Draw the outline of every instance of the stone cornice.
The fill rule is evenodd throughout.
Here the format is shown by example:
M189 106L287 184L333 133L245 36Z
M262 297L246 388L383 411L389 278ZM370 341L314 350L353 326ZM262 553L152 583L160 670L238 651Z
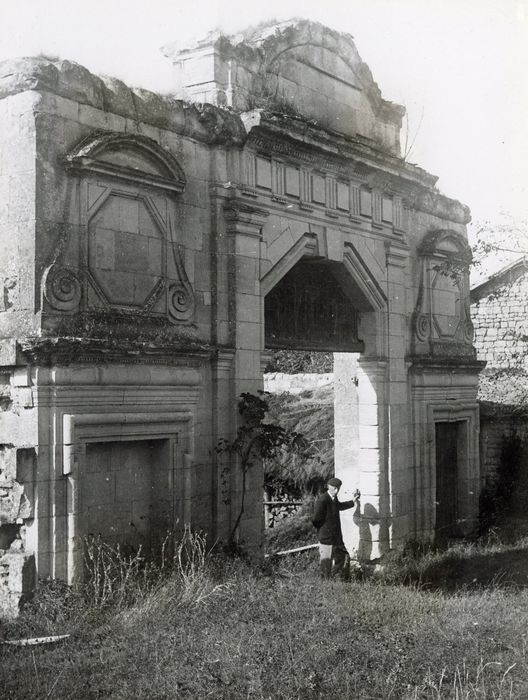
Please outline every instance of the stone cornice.
M57 364L64 365L84 363L154 364L171 365L196 366L203 364L213 356L215 348L205 343L195 346L176 343L158 345L128 341L120 339L118 343L105 339L66 337L19 338L17 345L21 354L26 360L36 364L47 365Z
M245 139L245 130L239 117L232 112L210 105L191 104L142 89L131 88L116 78L95 75L83 66L71 61L40 58L18 58L0 62L0 99L26 91L49 93L108 112L142 122L208 143L242 144Z
M479 374L486 365L486 362L462 356L431 357L414 355L406 357L406 360L409 364L409 371L412 373L444 373L447 371L451 373L462 374L468 373Z
M260 110L241 115L249 132L249 142L257 145L271 142L270 147L278 154L293 155L308 162L319 159L322 164L326 158L329 166L340 168L349 173L355 170L362 174L369 170L376 171L382 169L385 174L429 189L434 187L438 178L419 167L405 162L402 158L382 148L375 142L360 136L355 138L349 137L297 116L288 115Z
M260 238L262 234L262 228L269 214L267 210L252 205L234 198L226 201L224 205L224 212L228 230L232 233L239 233Z
M273 113L262 110L254 110L241 115L248 131L248 145L257 151L321 169L335 172L343 176L365 181L376 187L387 188L402 195L409 208L428 213L453 222L465 224L471 220L469 209L458 201L442 195L435 187L438 178L419 167L406 162L400 157L380 148L378 144L363 137L348 137L296 116Z

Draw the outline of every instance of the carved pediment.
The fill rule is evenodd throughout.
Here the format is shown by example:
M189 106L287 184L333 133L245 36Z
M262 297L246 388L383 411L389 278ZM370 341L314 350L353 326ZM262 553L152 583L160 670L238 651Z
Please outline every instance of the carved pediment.
M90 136L75 148L66 158L67 167L77 171L106 175L112 178L135 182L178 193L182 192L186 183L184 172L172 155L158 145L153 139L140 135L132 135L109 132L99 132Z

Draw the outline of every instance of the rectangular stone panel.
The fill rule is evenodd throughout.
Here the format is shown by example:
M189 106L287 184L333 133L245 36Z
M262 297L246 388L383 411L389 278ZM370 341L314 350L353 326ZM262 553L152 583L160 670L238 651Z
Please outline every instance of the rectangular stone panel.
M360 215L371 217L372 215L372 194L369 190L361 189L360 192Z
M337 181L337 208L342 210L349 211L349 187L348 183L341 182Z
M300 184L299 169L296 168L286 167L285 172L285 193L290 196L299 197L300 195Z
M256 186L271 190L272 185L271 166L271 160L258 157L256 159Z
M171 495L169 489L169 474L171 466L168 450L164 449L167 442L163 441L123 441L96 443L87 445L85 464L80 476L78 522L80 535L98 534L111 541L123 544L137 544L138 536L148 538L138 541L146 544L154 529L160 527L162 532L166 529L168 512L166 501Z
M382 220L385 222L392 223L393 219L393 208L392 199L387 197L382 197Z
M311 179L312 192L311 193L311 198L313 202L321 204L325 204L326 200L325 183L325 177L317 174L312 174Z

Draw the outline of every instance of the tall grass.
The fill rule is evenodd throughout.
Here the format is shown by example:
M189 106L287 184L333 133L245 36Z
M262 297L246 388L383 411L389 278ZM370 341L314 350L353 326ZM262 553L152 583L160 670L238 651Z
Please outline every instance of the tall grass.
M311 552L280 560L271 567L252 566L241 560L221 560L208 553L202 539L189 533L180 551L171 552L172 572L157 578L157 583L131 603L119 596L98 610L104 617L86 615L81 625L71 627L73 636L60 645L22 650L1 645L0 682L4 698L108 698L112 699L221 698L228 700L315 700L319 698L346 698L362 700L437 700L445 698L476 700L528 697L528 590L523 586L502 586L502 579L484 587L443 590L441 586L405 585L389 579L346 583L321 581L317 574L317 555ZM429 553L423 562L455 558L466 567L467 579L472 561L485 568L479 557L490 556L489 563L513 551L479 548L459 549L449 554ZM519 546L515 555L524 557L524 574L528 574L528 550ZM12 637L19 632L14 625L5 631ZM64 621L59 621L56 633L64 631Z

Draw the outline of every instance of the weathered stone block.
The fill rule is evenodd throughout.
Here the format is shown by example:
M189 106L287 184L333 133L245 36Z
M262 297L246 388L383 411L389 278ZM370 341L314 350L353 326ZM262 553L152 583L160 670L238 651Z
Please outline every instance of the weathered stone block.
M32 554L21 551L9 551L0 555L0 615L6 619L11 619L17 617L21 603L30 598L34 590L36 579L35 560Z

